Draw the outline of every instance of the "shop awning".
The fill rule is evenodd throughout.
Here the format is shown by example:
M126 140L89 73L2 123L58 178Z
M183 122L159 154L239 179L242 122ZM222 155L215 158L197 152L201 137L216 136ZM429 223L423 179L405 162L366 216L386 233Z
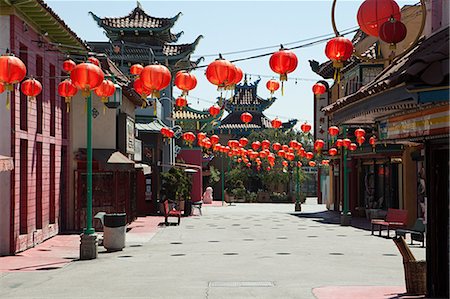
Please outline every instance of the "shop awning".
M14 167L13 158L11 157L4 156L0 155L0 172L6 171L10 171L14 169Z
M116 152L114 152L109 158L107 162L107 163L114 164L135 164L135 162L129 159L124 155L118 151Z
M152 173L152 169L151 166L150 166L146 164L140 163L136 163L135 166L136 169L143 169L144 176L145 175L147 175Z
M153 133L160 133L160 132L162 128L169 128L159 119L155 119L155 120L149 123L137 123L135 124L135 128L140 131L148 132Z

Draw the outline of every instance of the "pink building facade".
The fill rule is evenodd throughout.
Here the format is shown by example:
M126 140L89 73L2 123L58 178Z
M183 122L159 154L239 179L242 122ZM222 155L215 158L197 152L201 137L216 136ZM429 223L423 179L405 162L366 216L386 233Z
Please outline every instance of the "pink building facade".
M63 98L58 95L57 88L63 74L61 67L64 56L54 45L58 39L50 34L45 34L44 28L37 24L30 22L26 15L19 14L16 9L2 11L0 18L0 50L3 55L8 51L21 59L27 67L27 78L32 76L41 82L43 87L42 93L33 100L20 92L20 84L15 85L10 97L10 109L6 107L7 92L0 95L0 117L3 130L0 134L0 154L14 157L14 170L0 175L0 227L0 255L13 254L27 249L57 234L60 230L61 218L65 217L64 209L65 201L68 197L68 161L67 156L69 114L66 113L66 105ZM71 31L47 6L43 6L42 15L53 21L65 36Z

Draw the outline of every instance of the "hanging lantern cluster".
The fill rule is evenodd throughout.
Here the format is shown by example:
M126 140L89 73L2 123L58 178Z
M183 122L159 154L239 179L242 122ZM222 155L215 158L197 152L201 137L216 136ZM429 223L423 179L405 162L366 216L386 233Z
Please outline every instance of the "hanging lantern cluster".
M162 127L164 128L161 128L160 132L164 138L166 138L170 140L170 139L174 137L174 132L173 130L166 127Z
M354 131L354 134L356 138L357 142L359 145L360 147L365 141L365 135L366 133L364 129L360 128L359 128Z
M280 80L282 84L281 89L282 95L284 95L284 81L287 81L287 75L293 72L297 67L298 63L298 59L296 55L291 51L284 48L281 44L280 50L272 54L269 61L270 68L276 73L280 75Z
M378 37L380 28L384 23L388 21L392 18L399 21L401 18L400 9L398 5L395 1L391 0L365 0L360 6L358 10L357 17L358 24L361 30L370 36Z

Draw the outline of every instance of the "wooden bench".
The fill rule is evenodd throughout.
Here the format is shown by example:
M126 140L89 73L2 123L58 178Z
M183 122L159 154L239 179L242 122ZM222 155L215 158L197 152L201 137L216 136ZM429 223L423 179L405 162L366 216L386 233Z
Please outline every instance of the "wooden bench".
M171 217L177 217L178 219L177 225L178 224L179 226L181 219L181 211L172 209L169 209L169 201L167 200L166 199L163 203L164 214L165 218L165 224L168 225L169 225L168 218Z
M414 226L409 229L396 229L395 233L396 237L399 236L406 238L406 234L410 233L411 241L411 245L413 245L413 240L416 241L422 242L422 247L424 247L425 235L425 231L426 229L422 219L418 218L415 223Z
M373 236L374 228L374 227L378 225L379 227L379 236L381 236L381 233L382 227L387 227L387 236L389 239L390 229L393 228L402 228L406 227L407 221L407 210L395 209L389 208L386 217L386 219L372 219L371 222L371 233Z

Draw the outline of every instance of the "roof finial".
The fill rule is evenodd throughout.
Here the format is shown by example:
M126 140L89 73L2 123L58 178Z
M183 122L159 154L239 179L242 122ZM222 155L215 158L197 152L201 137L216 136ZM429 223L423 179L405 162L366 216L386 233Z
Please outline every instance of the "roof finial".
M137 7L140 9L142 9L141 3L139 1L135 1L137 2Z

